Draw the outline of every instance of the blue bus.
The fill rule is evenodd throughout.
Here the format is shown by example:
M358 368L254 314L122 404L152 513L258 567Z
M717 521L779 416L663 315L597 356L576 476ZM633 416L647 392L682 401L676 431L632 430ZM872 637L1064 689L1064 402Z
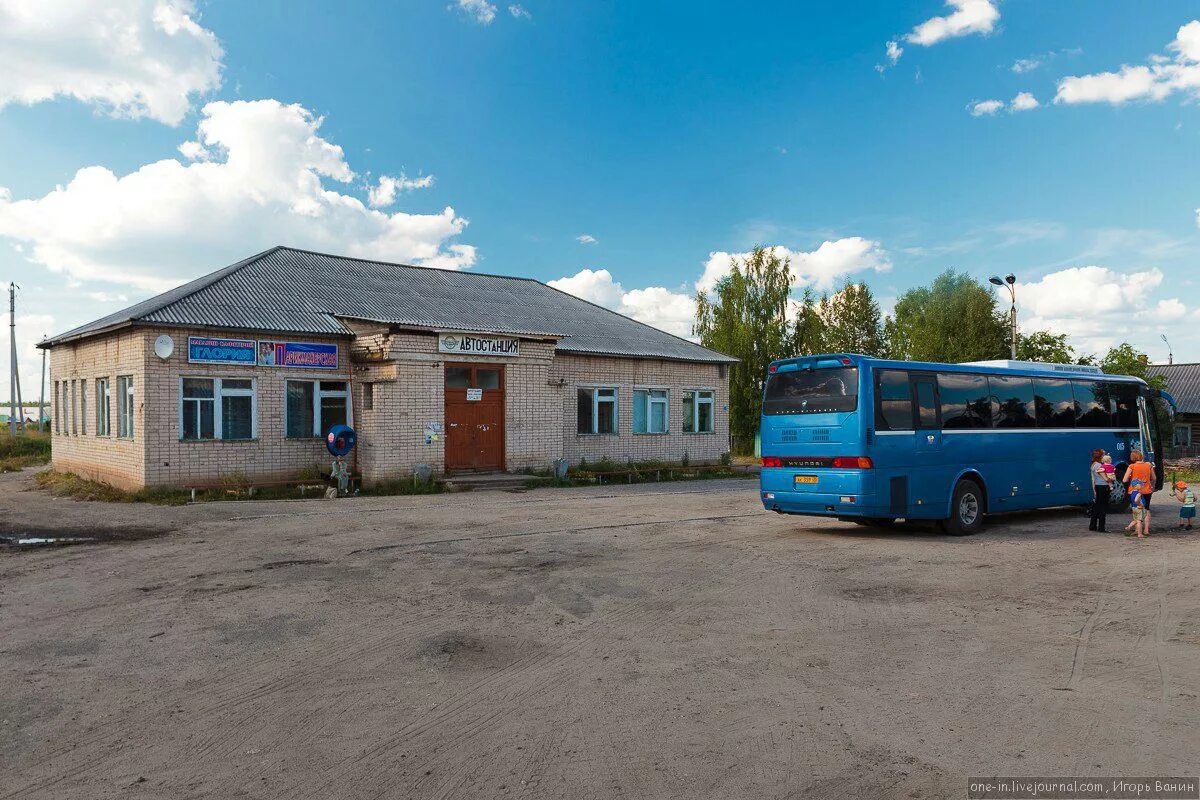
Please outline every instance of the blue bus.
M1097 367L1005 361L952 364L894 361L853 354L830 354L784 359L770 364L765 384L761 425L761 500L765 508L780 513L833 517L882 526L898 520L934 520L944 532L961 536L979 531L985 514L1066 505L1086 505L1093 500L1088 464L1094 447L1111 453L1120 480L1132 450L1142 450L1149 462L1164 449L1156 405L1165 410L1175 402L1137 377L1106 375ZM1163 469L1156 470L1160 489Z

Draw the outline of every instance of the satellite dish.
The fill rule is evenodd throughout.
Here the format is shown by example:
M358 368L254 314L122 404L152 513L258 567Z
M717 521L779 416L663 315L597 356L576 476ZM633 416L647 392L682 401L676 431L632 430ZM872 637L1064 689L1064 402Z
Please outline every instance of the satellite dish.
M173 339L168 335L164 334L157 337L154 344L154 351L159 358L165 360L169 359L173 353L174 349L174 344Z

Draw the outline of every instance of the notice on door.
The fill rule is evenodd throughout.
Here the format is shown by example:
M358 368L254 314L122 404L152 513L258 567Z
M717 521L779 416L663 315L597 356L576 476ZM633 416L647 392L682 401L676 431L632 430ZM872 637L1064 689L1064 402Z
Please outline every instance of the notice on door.
M519 357L520 353L520 339L514 338L488 337L462 333L440 333L438 337L438 352L467 355Z
M482 388L468 388L466 392L466 399L469 401L482 401Z

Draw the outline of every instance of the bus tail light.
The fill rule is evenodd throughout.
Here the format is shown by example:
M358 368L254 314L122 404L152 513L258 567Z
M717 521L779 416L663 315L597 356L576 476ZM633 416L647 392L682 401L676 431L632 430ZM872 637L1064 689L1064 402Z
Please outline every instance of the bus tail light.
M868 457L857 456L851 457L843 456L833 458L832 466L836 468L849 469L869 469L873 468L873 461Z
M784 466L782 458L770 456L764 456L761 460L761 466L765 468L780 468Z

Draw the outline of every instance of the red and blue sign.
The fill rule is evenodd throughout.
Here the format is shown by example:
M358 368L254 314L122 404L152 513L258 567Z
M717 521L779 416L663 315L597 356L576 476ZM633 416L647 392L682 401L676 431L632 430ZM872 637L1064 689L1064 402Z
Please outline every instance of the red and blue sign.
M258 366L327 369L338 369L338 348L336 344L289 342L258 341Z
M265 341L201 337L188 337L188 361L192 363L213 364L227 364L251 366L322 369L336 370L339 365L337 344Z

